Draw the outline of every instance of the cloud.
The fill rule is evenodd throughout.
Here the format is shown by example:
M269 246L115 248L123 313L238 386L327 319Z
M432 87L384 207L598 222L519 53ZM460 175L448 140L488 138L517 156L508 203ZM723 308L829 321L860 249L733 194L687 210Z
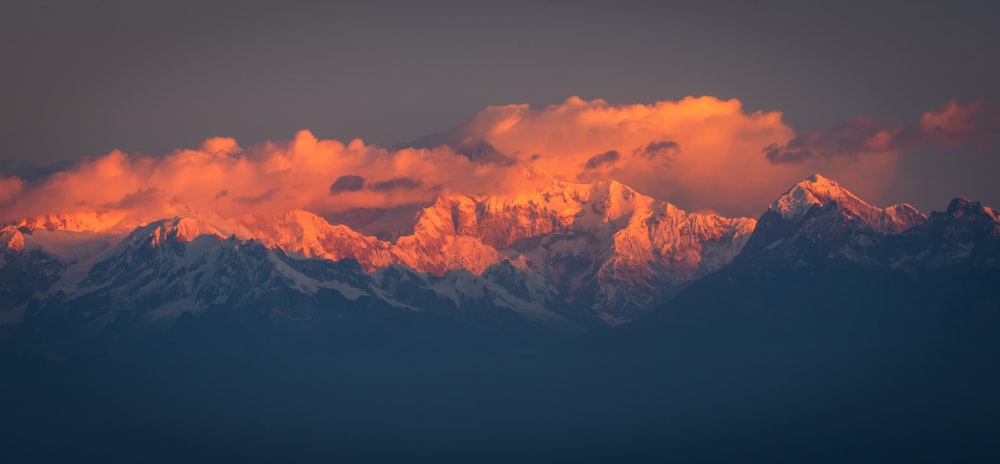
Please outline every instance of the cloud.
M345 142L320 139L305 129L289 140L269 141L243 148L232 138L214 137L194 148L153 156L113 151L104 156L83 159L30 179L0 174L0 223L16 222L25 217L82 212L113 212L131 222L144 222L182 214L223 221L249 214L278 214L301 208L329 218L350 211L381 210L429 203L442 193L453 192L476 195L516 195L534 189L549 176L573 182L617 180L655 198L670 201L687 210L711 209L727 215L759 215L778 194L813 172L821 172L876 202L894 175L901 148L923 145L954 146L1000 130L1000 121L982 123L990 115L983 105L959 105L953 102L922 116L919 122L903 128L859 118L828 131L797 134L776 111L746 111L738 100L699 96L647 104L614 105L600 99L588 101L573 96L561 103L537 109L526 105L490 106L453 129L423 138L409 146L387 148L369 145L358 139Z
M200 146L200 150L207 153L226 155L229 155L239 153L241 149L235 139L228 137L214 137L205 140Z
M957 148L984 148L991 145L1000 131L1000 107L992 108L978 102L963 105L953 100L916 118L908 126L858 117L827 130L798 133L784 121L780 111L746 111L738 99L725 100L706 96L644 104L615 105L599 99L587 101L574 96L561 103L538 108L523 104L488 107L455 128L417 140L414 145L464 147L485 144L525 165L567 181L584 182L613 179L626 183L641 192L691 210L712 209L728 215L756 215L789 186L817 171L836 179L863 197L878 203L894 183L901 157L909 150L930 147L942 152ZM619 153L617 159L594 157L612 151Z
M456 152L479 164L492 164L500 166L509 166L517 163L517 159L498 150L494 146L487 142L481 141L466 141L454 147Z
M673 202L684 208L695 210L710 208L731 215L759 215L772 200L789 186L817 170L834 176L857 168L846 161L831 162L821 161L799 166L772 165L760 151L771 144L784 145L797 135L777 111L746 111L738 99L725 100L706 96L644 104L615 105L599 99L589 101L573 96L561 103L538 109L523 104L488 107L453 129L420 139L413 145L431 147L441 144L458 147L484 143L530 167L567 181L588 182L611 179L621 181L648 195ZM862 184L884 179L889 165L874 159Z
M645 147L636 149L636 154L649 158L668 158L680 148L678 143L670 140L665 140L663 141L652 141L647 145Z
M267 204L273 201L276 194L280 192L280 188L274 187L258 195L240 196L234 198L234 201L248 205L258 205Z
M331 194L338 194L342 192L358 192L366 189L375 192L384 192L396 190L412 190L420 188L424 184L421 180L409 177L396 177L367 183L364 177L356 175L345 175L338 178L330 187Z
M584 165L585 169L590 170L596 169L602 166L602 165L613 164L621 158L619 152L615 150L609 150L609 151L596 155L588 159Z
M324 216L357 208L385 208L431 202L444 190L474 194L497 194L519 189L525 182L522 168L477 163L449 148L390 150L356 141L318 140L310 131L299 131L291 140L266 142L241 149L234 139L211 138L195 149L185 149L158 156L125 153L117 150L100 157L83 159L63 169L28 182L18 177L0 177L0 223L12 223L27 217L88 212L118 212L129 224L141 223L172 216L195 216L222 223L249 214L278 214L297 209L304 209Z
M898 150L900 130L887 124L864 118L858 118L849 122L841 124L828 131L812 131L801 135L784 144L772 144L765 148L765 156L773 163L788 163L825 157L854 156L866 153L885 153Z
M119 200L101 205L101 209L122 210L127 210L144 207L146 205L162 201L166 194L160 190L155 188L142 188L132 193L126 194Z
M345 175L337 178L335 182L329 188L331 194L335 194L348 191L358 191L364 189L365 180L363 177L356 175Z
M952 99L938 110L924 113L921 118L919 126L922 137L921 143L949 147L956 146L967 141L997 133L997 127L990 127L986 105L980 101L975 101L967 105L961 105Z
M937 110L924 113L918 122L907 126L899 126L864 118L858 118L827 131L814 131L803 134L783 144L772 144L764 149L765 156L773 163L795 163L812 159L861 156L872 154L897 153L924 147L951 148L965 144L978 148L987 147L991 137L1000 133L1000 127L991 121L985 103L977 101L963 106L953 99ZM992 117L1000 117L999 111Z
M372 183L370 187L371 190L380 192L384 191L399 190L412 190L423 186L423 182L418 179L407 177L398 177Z
M11 205L19 196L24 188L24 183L19 177L4 177L0 174L0 206Z

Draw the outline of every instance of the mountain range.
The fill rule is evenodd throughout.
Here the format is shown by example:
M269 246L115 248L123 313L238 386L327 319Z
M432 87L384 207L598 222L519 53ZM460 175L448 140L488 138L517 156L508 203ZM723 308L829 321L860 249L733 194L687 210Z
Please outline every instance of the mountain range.
M741 261L763 267L804 266L816 260L837 260L911 273L966 264L996 268L1000 218L995 210L963 199L953 200L945 212L935 212L929 217L906 203L882 208L868 204L832 180L814 174L779 196L759 218L726 218L713 213L688 213L669 203L645 196L616 181L577 185L551 179L532 193L509 198L445 194L416 213L411 228L386 239L367 235L300 209L276 216L251 215L213 225L198 217L176 217L143 224L128 232L120 214L101 213L29 218L0 230L3 253L0 323L10 326L43 324L47 320L92 333L117 324L168 325L187 312L194 317L212 307L253 308L276 320L307 320L322 312L349 313L361 308L440 313L482 326L532 326L579 332L630 322L667 301L699 279Z

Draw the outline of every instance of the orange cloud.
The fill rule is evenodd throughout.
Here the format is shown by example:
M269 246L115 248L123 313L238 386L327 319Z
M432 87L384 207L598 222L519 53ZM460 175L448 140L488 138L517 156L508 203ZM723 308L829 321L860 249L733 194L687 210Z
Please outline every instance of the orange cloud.
M205 140L200 147L201 151L208 153L227 155L238 153L242 150L235 139L227 137L214 137Z
M771 144L781 146L796 138L795 131L783 122L781 112L746 112L737 99L725 100L712 97L693 97L651 104L613 105L601 99L588 101L573 96L563 103L536 110L527 105L490 106L454 130L426 137L415 142L417 146L489 147L526 165L567 181L588 182L605 179L618 180L654 197L670 201L692 210L711 209L732 215L757 215L786 187L816 171L843 178L860 167L866 175L850 174L860 182L853 186L863 194L881 193L877 186L892 174L892 163L881 160L861 161L819 159L793 166L772 164L760 152ZM481 157L469 157L484 162Z
M386 208L398 205L432 201L444 190L486 194L502 193L519 184L520 175L513 172L513 167L479 166L448 148L388 150L355 140L345 145L337 140L318 140L310 131L299 131L291 141L265 143L242 150L234 139L216 138L207 140L197 149L184 149L159 157L131 155L116 151L97 158L81 160L70 168L34 182L28 188L18 177L0 178L0 222L16 222L23 218L60 214L103 212L122 212L123 227L174 215L195 216L224 223L248 214L281 214L291 210L304 209L320 214L330 214L355 208ZM346 179L356 179L354 188L334 188Z
M757 216L783 189L817 171L839 180L865 198L877 200L894 172L898 153L905 140L937 140L941 146L962 139L979 127L982 106L949 104L938 111L925 114L918 125L901 129L861 118L829 132L796 134L777 111L746 112L739 101L702 97L645 104L614 105L600 99L587 101L573 96L562 103L538 109L525 105L490 106L453 130L425 137L409 148L389 149L354 141L320 140L304 129L290 140L267 142L243 148L233 138L217 137L205 140L198 148L178 150L159 157L113 152L97 158L84 159L63 170L28 183L16 177L0 177L0 220L4 223L53 214L101 214L103 218L121 219L123 226L177 215L194 216L221 223L251 214L279 214L302 209L327 217L347 211L429 203L445 191L476 195L516 195L535 188L549 176L578 183L615 179L641 192L691 210L711 209L727 215ZM817 150L832 147L839 156L819 155Z

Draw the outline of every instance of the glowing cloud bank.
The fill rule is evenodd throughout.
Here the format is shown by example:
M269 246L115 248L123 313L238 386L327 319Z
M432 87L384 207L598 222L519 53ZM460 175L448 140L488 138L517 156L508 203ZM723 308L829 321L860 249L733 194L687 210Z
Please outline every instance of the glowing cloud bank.
M132 223L174 216L195 216L208 220L301 210L327 215L359 208L386 208L430 202L445 192L479 195L514 195L536 188L539 173L576 183L615 179L655 198L673 202L689 210L712 209L728 215L757 215L786 187L818 170L852 187L859 195L877 200L892 174L901 151L920 145L953 146L998 129L979 122L987 113L981 102L964 106L951 102L938 111L926 113L918 124L901 128L869 120L855 120L831 131L799 134L783 122L781 112L746 112L739 101L704 97L648 104L614 105L600 99L587 101L572 96L563 103L536 110L526 105L490 106L454 129L417 140L408 148L388 149L354 141L318 140L310 131L299 131L292 140L269 142L243 148L233 138L212 137L195 149L183 149L161 156L145 156L114 151L98 158L84 159L62 171L31 181L0 173L0 221L13 224L26 217L98 213Z

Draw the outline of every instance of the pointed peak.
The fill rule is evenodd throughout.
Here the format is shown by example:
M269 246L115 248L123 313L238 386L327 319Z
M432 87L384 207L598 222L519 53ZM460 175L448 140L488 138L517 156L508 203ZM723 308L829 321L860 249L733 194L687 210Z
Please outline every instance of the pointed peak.
M896 234L926 221L927 217L911 205L904 203L890 206L883 209L867 203L836 182L819 174L814 174L807 179L798 183L771 204L770 210L778 213L787 221L799 221L814 207L825 208L829 205L834 205L837 214L859 221L875 231L885 234Z
M853 194L843 187L836 181L816 173L814 173L806 179L798 183L790 189L790 192L798 188L807 190L815 195L821 200L832 200L844 195L856 198Z
M839 185L834 181L825 177L818 173L814 173L802 182L807 182L813 184L826 184Z
M862 200L836 182L819 174L815 173L805 180L798 183L771 204L770 210L778 213L787 220L796 221L802 217L815 206L823 207L832 202L849 209L859 215L863 216L877 209Z

